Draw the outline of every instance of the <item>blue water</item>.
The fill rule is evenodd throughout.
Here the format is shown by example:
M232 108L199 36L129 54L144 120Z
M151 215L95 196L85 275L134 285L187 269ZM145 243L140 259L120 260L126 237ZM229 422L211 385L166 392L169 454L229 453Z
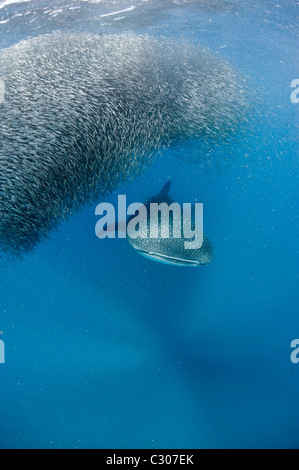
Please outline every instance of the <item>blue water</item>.
M204 203L204 228L214 247L214 261L209 265L198 268L180 268L150 261L138 255L125 240L99 240L94 236L95 204L86 207L66 222L31 254L1 270L0 283L0 338L5 342L5 364L0 364L0 448L164 448L299 447L299 364L290 362L291 340L299 338L297 222L298 192L298 105L290 101L290 82L299 76L295 61L297 50L296 1L246 1L164 2L118 1L114 2L68 1L30 1L17 4L6 1L0 3L0 48L54 29L111 32L125 31L196 39L233 65L256 93L251 125L230 150L234 162L207 171L176 161L170 152L164 152L145 173L106 199L115 203L118 194L126 194L130 202L143 201L159 191L169 176L172 182L171 195L176 200L190 202L197 200ZM100 16L132 7L136 8L111 16Z

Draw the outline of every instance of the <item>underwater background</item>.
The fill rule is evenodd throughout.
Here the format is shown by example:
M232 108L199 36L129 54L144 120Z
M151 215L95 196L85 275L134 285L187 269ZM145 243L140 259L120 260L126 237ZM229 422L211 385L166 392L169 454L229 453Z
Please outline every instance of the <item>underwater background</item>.
M245 79L251 92L250 118L246 129L228 145L220 146L206 157L206 168L174 158L172 150L165 150L143 174L119 189L105 200L116 204L118 194L126 194L129 202L144 201L158 192L166 181L171 180L171 197L181 202L204 202L204 229L214 247L214 260L209 265L196 268L183 268L150 261L138 255L125 239L98 239L95 235L95 203L82 209L21 261L5 262L0 274L0 337L5 345L5 364L0 364L0 448L252 448L299 447L299 365L290 361L290 342L299 336L297 222L298 192L298 104L291 102L291 82L299 76L296 63L298 39L297 19L298 7L295 1L155 0L21 1L0 0L0 49L5 48L22 40L55 30L106 33L130 32L198 41L227 62Z

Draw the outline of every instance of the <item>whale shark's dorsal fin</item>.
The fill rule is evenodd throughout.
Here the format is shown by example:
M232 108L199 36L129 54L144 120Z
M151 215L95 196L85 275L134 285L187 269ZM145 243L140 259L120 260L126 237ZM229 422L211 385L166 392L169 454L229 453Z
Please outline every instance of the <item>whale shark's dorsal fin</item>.
M171 181L168 181L163 187L161 191L160 190L160 195L168 195L170 189L171 183Z

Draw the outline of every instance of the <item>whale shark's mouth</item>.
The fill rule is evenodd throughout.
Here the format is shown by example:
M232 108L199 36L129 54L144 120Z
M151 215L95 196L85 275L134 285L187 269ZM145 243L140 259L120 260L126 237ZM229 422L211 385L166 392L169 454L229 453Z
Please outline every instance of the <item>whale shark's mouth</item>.
M157 261L162 263L175 265L186 266L198 266L203 265L206 263L202 263L196 260L191 260L175 257L173 257L159 253L151 251L142 250L140 249L136 249L137 252L143 256L149 259Z

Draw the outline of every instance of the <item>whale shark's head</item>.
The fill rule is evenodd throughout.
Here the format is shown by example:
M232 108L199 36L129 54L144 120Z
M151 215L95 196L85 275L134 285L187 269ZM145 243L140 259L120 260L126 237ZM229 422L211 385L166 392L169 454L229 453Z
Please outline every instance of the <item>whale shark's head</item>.
M161 239L158 244L150 244L146 247L136 247L137 244L130 239L129 240L131 244L139 254L151 260L160 262L166 264L189 267L195 267L208 264L213 260L213 251L212 246L208 239L204 236L204 243L200 250L194 250L190 253L178 243L174 243L172 239L165 242Z
M195 228L196 224L194 218L191 219L191 225L195 239L197 234L202 238L197 248L188 248L188 243L186 246L186 238L184 231L183 215L178 204L173 201L169 196L170 182L167 182L164 186L159 194L149 199L144 205L147 211L137 217L139 225L144 223L146 227L147 236L135 236L135 233L128 231L128 240L132 247L141 255L151 260L178 266L198 266L207 264L211 262L213 258L213 249L211 244L207 237L200 229L196 232ZM157 204L167 209L173 207L173 210L169 210L167 217L163 217L161 212L158 217L156 227L152 227L153 220L150 216L150 210L151 204ZM127 222L127 227L134 218L132 215ZM169 236L162 236L163 233ZM178 213L174 210L179 209ZM176 235L176 229L179 229Z

